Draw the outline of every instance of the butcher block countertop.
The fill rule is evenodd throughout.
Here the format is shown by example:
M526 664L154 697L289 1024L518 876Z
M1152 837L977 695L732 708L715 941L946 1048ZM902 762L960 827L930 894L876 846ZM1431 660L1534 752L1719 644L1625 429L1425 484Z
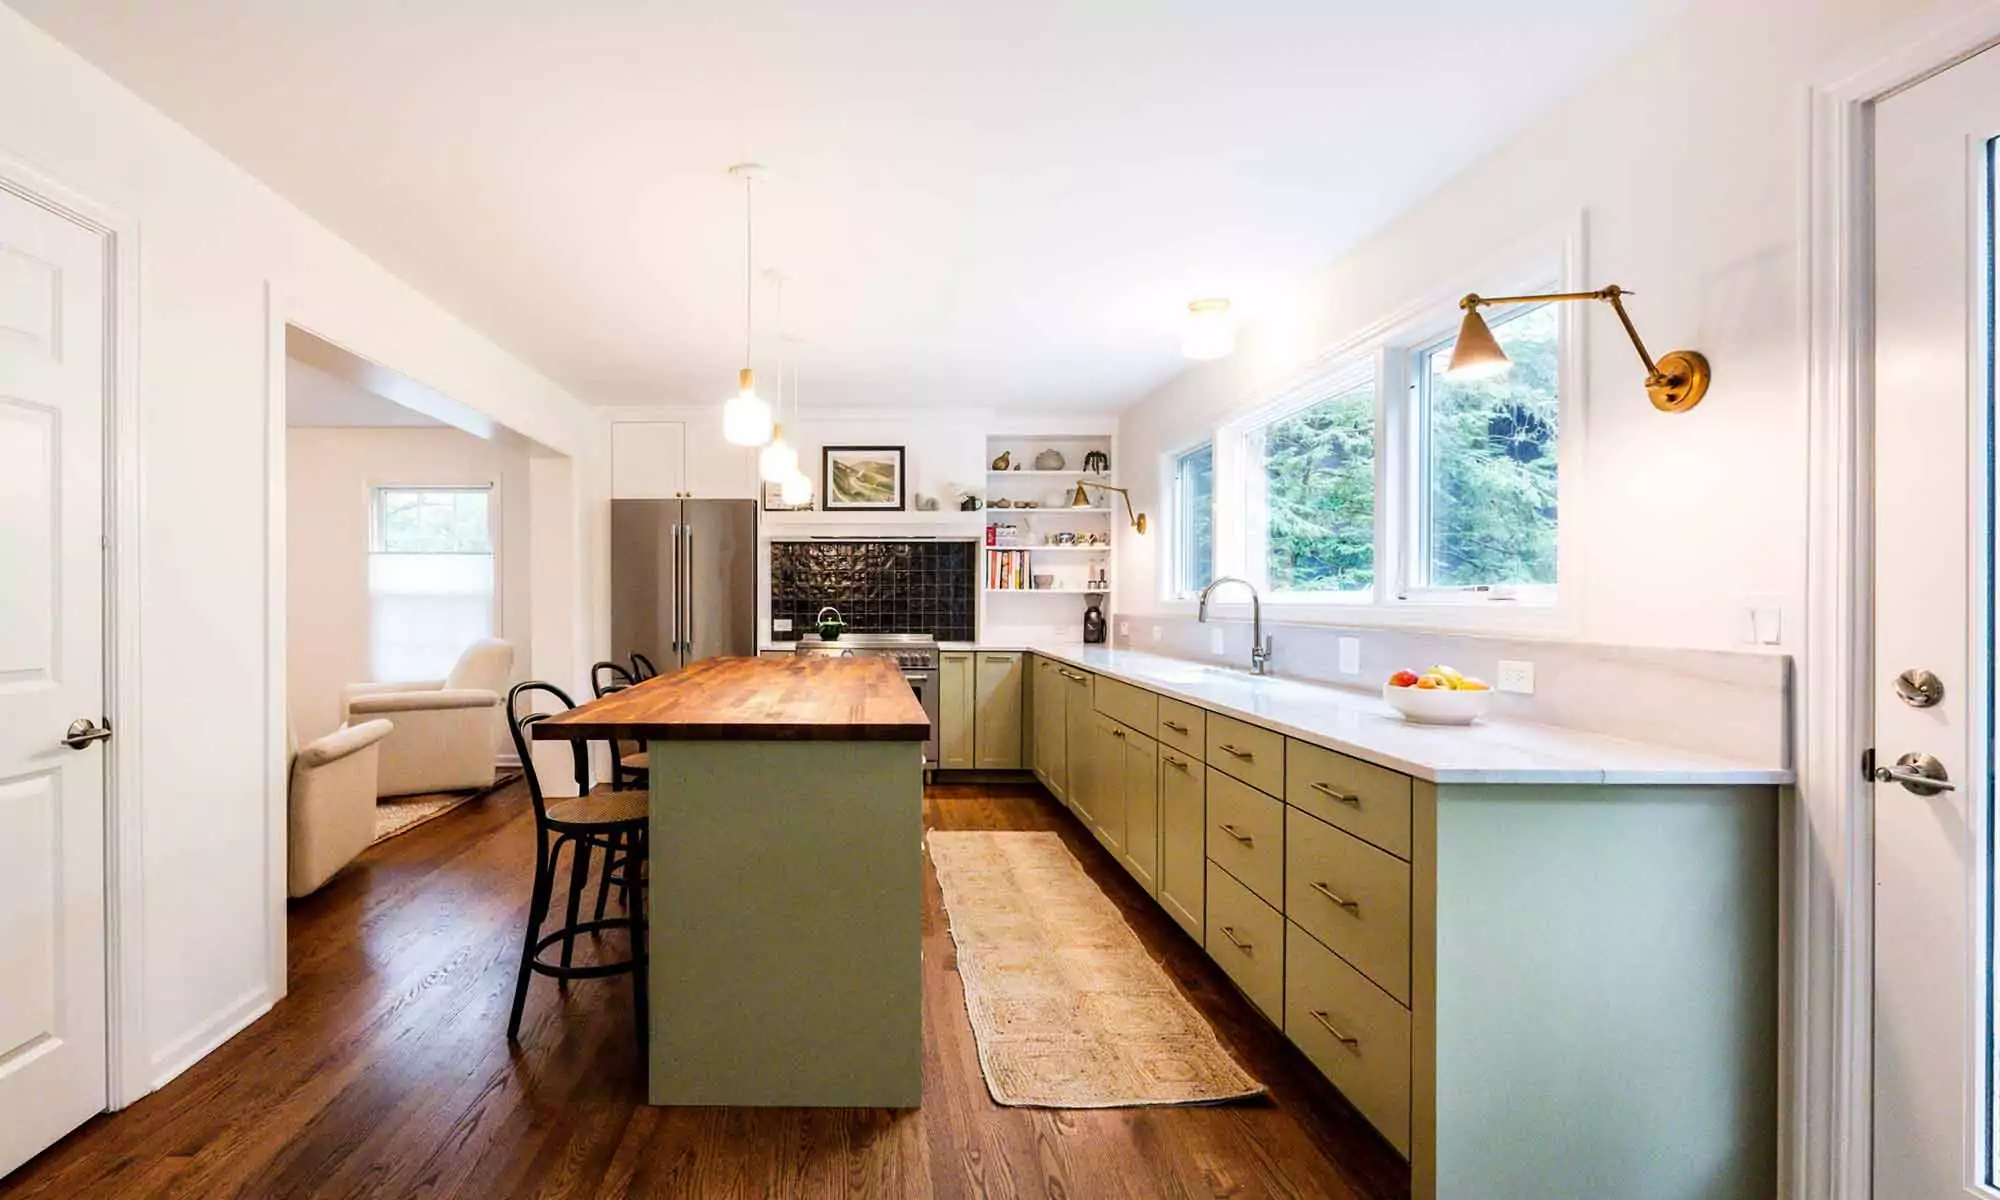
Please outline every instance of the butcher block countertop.
M723 658L700 661L672 674L651 679L532 725L535 739L592 740L924 741L931 731L927 716L896 664L887 658L810 656L787 658Z

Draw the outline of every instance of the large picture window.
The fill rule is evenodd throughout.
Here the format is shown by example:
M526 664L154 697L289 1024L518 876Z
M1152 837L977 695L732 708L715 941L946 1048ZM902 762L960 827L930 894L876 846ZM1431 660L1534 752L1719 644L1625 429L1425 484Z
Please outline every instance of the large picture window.
M1174 512L1175 516L1174 594L1184 597L1197 594L1215 576L1214 505L1214 445L1212 441L1176 456L1173 463Z
M1332 377L1315 390L1319 397L1245 433L1247 564L1262 586L1274 593L1335 593L1367 591L1374 581L1376 381L1372 369L1360 369Z
M370 602L370 658L372 678L379 681L415 681L443 678L468 644L492 635L495 625L495 570L490 487L379 487L373 491L368 583Z
M1424 508L1409 582L1413 588L1476 588L1509 585L1554 585L1557 581L1557 467L1559 399L1556 309L1543 303L1488 321L1493 333L1513 364L1505 372L1473 379L1452 378L1446 371L1456 339L1418 351L1412 372L1422 432L1420 492Z

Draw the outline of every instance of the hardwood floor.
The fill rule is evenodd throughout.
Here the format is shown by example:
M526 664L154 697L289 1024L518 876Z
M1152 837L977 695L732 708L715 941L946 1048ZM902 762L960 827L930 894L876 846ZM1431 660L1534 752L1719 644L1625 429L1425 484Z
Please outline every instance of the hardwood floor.
M330 886L292 908L290 994L268 1015L167 1086L122 1112L96 1118L0 1184L0 1198L164 1196L990 1197L1325 1197L1361 1200L1408 1195L1408 1169L1052 799L1032 785L936 785L926 796L926 825L950 829L1056 829L1245 1066L1272 1089L1269 1101L1228 1106L1084 1111L1000 1108L986 1095L934 874L925 866L925 1102L922 1110L660 1109L644 1106L628 986L622 979L574 984L564 996L550 980L535 980L518 1048L504 1037L529 882L533 822L518 784L373 849Z

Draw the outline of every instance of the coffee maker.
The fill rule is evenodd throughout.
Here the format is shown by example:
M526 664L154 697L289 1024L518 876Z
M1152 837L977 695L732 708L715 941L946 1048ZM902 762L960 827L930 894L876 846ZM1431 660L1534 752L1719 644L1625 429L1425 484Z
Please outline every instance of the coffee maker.
M1083 643L1088 644L1104 644L1106 640L1107 630L1105 617L1099 604L1092 601L1085 610L1083 616Z

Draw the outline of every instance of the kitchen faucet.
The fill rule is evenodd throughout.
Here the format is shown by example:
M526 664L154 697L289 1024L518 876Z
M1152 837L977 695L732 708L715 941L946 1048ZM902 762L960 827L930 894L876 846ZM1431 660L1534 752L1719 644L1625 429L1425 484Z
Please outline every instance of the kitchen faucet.
M1197 622L1207 622L1211 592L1224 583L1240 583L1250 591L1253 615L1251 662L1250 672L1255 675L1267 675L1271 656L1271 640L1263 634L1261 622L1261 602L1256 587L1241 577L1227 576L1214 579L1200 592Z

